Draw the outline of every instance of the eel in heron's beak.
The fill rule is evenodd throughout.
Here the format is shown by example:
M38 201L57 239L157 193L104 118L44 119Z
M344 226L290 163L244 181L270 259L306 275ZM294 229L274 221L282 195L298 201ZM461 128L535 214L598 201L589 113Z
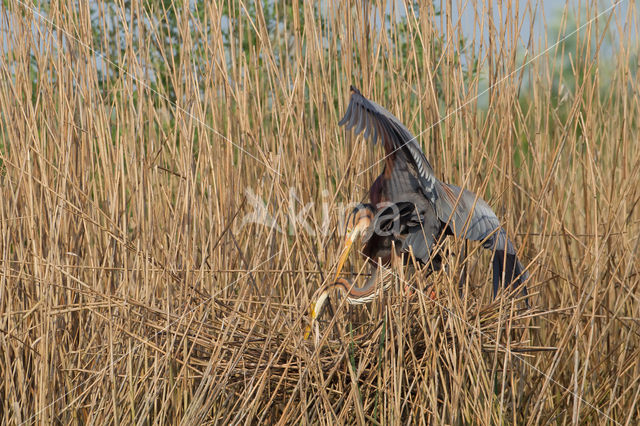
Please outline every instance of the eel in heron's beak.
M316 300L311 305L309 311L311 320L311 324L307 326L305 330L304 339L307 340L314 326L317 328L318 325L316 320L320 314L327 299L329 292L338 278L348 257L354 242L355 242L363 231L365 229L369 226L370 220L361 219L356 225L352 231L348 235L345 240L345 244L339 259L336 273L331 285L322 290Z

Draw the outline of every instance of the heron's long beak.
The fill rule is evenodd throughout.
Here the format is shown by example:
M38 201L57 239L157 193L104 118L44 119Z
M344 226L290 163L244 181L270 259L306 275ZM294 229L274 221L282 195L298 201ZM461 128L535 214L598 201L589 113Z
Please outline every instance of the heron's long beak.
M334 281L338 278L350 253L353 243L357 239L365 224L358 224L345 239L345 244L339 259ZM304 339L308 339L314 325L318 325L315 321L328 295L328 291L326 289L316 301L312 302L309 310L311 319L311 324L307 326L305 330Z
M345 241L345 245L340 256L334 279L334 282L338 278L342 270L350 252L352 247L353 243L357 237L360 231L359 227L355 227L351 233L347 237Z

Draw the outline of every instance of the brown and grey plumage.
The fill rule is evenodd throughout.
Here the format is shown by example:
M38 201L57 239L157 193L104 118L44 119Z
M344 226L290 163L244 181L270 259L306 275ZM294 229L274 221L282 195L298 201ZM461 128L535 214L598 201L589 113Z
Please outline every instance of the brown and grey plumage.
M500 282L504 275L505 286L510 284L521 285L528 279L528 274L516 256L516 250L492 209L484 200L468 190L442 182L435 177L433 170L413 135L395 116L378 104L365 98L357 89L351 86L351 99L347 110L339 125L346 125L346 129L353 129L356 135L364 131L364 136L374 143L381 141L385 151L385 168L370 189L370 202L374 207L384 202L404 205L405 214L400 216L402 234L398 235L402 250L408 251L410 247L416 258L427 264L434 241L442 234L483 242L483 247L494 251L493 262L494 271L493 280L494 293L498 291ZM374 244L368 243L363 252L372 258L376 257ZM406 204L414 206L407 210Z
M433 245L441 237L449 235L482 242L483 247L493 251L493 289L496 294L503 279L505 285L521 286L526 297L526 282L529 275L517 257L516 250L492 209L484 200L468 190L442 182L435 177L433 169L412 134L394 115L378 104L365 98L357 89L352 86L350 103L339 125L345 125L347 130L352 129L356 135L364 131L364 137L375 143L380 140L385 150L384 170L373 183L369 192L370 204L361 204L355 209L350 218L351 228L338 268L335 282L321 290L311 310L312 323L319 314L330 290L336 288L342 290L350 303L363 303L370 300L377 292L374 279L369 279L363 287L356 288L348 281L337 278L353 243L359 236L365 244L363 253L375 267L380 259L383 265L388 265L393 257L392 246L396 249L398 255L411 252L416 260L435 269L440 267L439 255L432 256Z

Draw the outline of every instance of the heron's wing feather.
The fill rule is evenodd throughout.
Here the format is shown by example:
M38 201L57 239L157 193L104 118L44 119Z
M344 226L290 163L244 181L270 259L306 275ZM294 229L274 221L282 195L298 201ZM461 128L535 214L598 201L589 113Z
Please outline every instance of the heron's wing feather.
M426 264L429 260L431 251L435 238L439 235L442 224L437 218L432 205L423 198L414 197L413 201L402 201L395 203L390 203L377 212L372 232L376 232L380 236L392 236L402 251L407 252L412 251L415 258Z
M435 239L440 234L441 224L434 215L424 211L414 217L417 218L412 225L407 228L407 236L404 241L403 248L407 252L411 251L416 259L424 263L428 263L431 257L431 253Z
M433 202L437 201L438 195L435 187L437 182L431 166L411 132L392 114L382 106L364 97L357 89L351 86L351 99L344 117L339 121L339 125L346 125L346 130L353 129L356 135L365 130L365 136L374 142L380 139L384 146L386 157L392 158L396 162L403 162L408 165L408 169L414 174L419 182L423 192L427 198Z
M512 242L508 239L506 231L500 225L499 219L491 208L486 202L471 191L465 190L451 184L440 183L443 196L439 202L439 215L441 220L447 224L452 233L458 237L482 242L483 247L494 252L493 261L494 274L493 279L494 292L498 291L500 281L504 278L505 287L510 284L517 285L524 283L528 278L528 273L518 259L516 250Z

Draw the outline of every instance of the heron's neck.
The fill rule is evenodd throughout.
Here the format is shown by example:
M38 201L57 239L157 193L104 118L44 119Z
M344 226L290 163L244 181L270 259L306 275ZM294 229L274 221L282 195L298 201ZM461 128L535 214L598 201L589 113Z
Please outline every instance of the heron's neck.
M362 304L370 302L374 299L391 284L391 280L383 280L382 286L376 286L377 280L378 272L377 268L374 273L370 276L362 287L356 287L351 281L344 278L338 278L334 283L332 287L341 291L345 295L346 299L349 304Z
M374 182L370 188L369 195L371 204L375 206L379 205L383 200L384 178L384 174L381 174Z

